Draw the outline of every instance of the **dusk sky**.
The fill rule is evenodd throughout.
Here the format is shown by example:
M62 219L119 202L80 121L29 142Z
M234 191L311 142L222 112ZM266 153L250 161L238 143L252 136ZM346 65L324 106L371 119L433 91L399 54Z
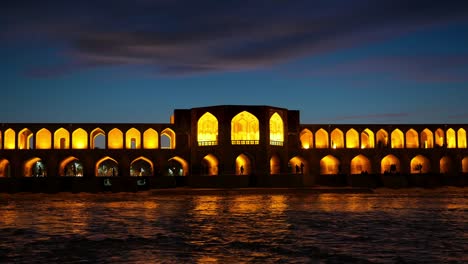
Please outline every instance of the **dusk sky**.
M120 0L38 1L7 0L0 9L0 68L1 84L0 123L22 122L95 123L167 123L174 109L228 104L239 105L270 105L301 111L301 122L310 124L373 123L468 123L468 1L392 0L289 0L243 1Z

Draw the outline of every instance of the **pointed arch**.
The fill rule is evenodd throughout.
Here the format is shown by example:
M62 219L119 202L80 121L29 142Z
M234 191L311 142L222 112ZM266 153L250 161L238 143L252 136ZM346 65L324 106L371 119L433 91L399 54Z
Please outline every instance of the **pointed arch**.
M100 128L95 128L90 134L90 145L91 149L100 149L98 148L105 149L106 147L106 135L104 131Z
M169 164L169 175L174 176L187 176L189 171L188 172L189 169L188 162L184 159L178 156L176 156L168 160Z
M0 177L10 177L10 162L6 159L0 159Z
M381 172L382 174L389 173L397 173L401 171L400 160L395 156L391 154L390 154L386 156L381 160Z
M360 174L365 172L366 173L372 173L371 163L367 157L361 154L359 155L358 155L351 160L351 174Z
M4 132L4 149L15 149L16 145L16 134L14 130L10 128Z
M315 135L316 139L316 148L328 148L329 146L329 140L327 131L321 128L321 129L318 130Z
M420 137L421 139L422 148L433 148L434 146L434 139L432 131L427 128L425 128L421 133Z
M51 149L52 145L51 139L52 141L52 136L51 132L47 129L45 128L41 128L36 134L36 149Z
M176 136L175 132L171 129L169 128L165 128L161 133L161 148L166 149L175 149L176 145Z
M320 174L325 175L335 174L339 174L340 172L340 161L335 157L331 155L328 155L326 156L320 160Z
M276 154L275 154L271 156L270 161L270 175L276 175L281 173L281 162L279 156Z
M359 134L355 129L351 128L346 133L346 148L359 148Z
M154 129L150 128L143 133L143 145L144 149L158 149L159 145L158 133Z
M218 175L219 172L218 171L219 162L217 158L213 154L209 154L205 156L202 161L203 172L202 173L203 175L214 176Z
M457 132L457 147L460 148L467 148L467 141L466 130L462 128L460 128Z
M130 165L130 176L153 176L154 168L153 162L149 159L143 156L140 156L132 161Z
M425 156L421 155L417 155L412 159L410 164L411 168L411 174L422 173L426 173L430 172L430 163L428 159Z
M84 168L83 163L76 158L76 157L71 156L69 157L68 157L63 160L62 161L59 166L59 176L65 176L82 177L84 174Z
M406 133L406 148L419 148L419 139L418 134L415 130L411 128Z
M293 170L288 172L290 173L301 174L308 175L309 173L309 165L308 163L303 157L299 156L295 156L289 160L289 166L291 166L291 170Z
M0 129L0 150L3 149L3 141L1 140L3 140L2 136L2 132Z
M95 175L98 176L118 176L119 174L118 166L118 162L114 159L108 156L105 156L95 163Z
M246 111L243 111L235 116L231 121L231 140L233 145L255 145L259 144L259 121L256 116Z
M28 160L23 163L23 175L26 177L33 177L31 176L42 177L47 176L47 172L45 163L39 158L35 157Z
M374 133L368 128L366 128L361 134L361 148L364 149L374 148L375 146L375 142Z
M33 147L33 141L32 143L33 137L33 133L27 128L23 128L18 134L18 149L23 150L32 149Z
M199 119L197 123L197 137L198 145L201 146L206 146L217 145L218 143L218 120L214 115L209 112L205 112Z
M282 146L284 142L284 126L283 121L280 115L276 112L271 116L269 124L270 126L270 145L277 145Z
M311 131L307 129L303 129L300 134L300 138L301 146L303 149L308 149L313 147L313 135Z
M444 174L448 174L452 173L454 168L453 165L451 158L447 156L445 156L440 159L440 173Z
M240 154L236 159L236 163L235 167L236 175L247 175L251 174L252 170L252 163L250 159L247 155L243 154Z
M435 133L435 142L436 146L441 147L445 146L444 145L445 139L444 131L440 128L438 128Z
M447 131L447 148L456 148L456 134L454 130L455 129L449 128Z
M468 173L468 157L464 157L462 160L462 172L464 173Z
M126 149L140 149L141 147L141 135L140 131L135 128L129 128L131 129L127 130L125 135L126 141Z
M333 130L331 134L331 144L333 149L340 148L344 148L344 135L342 131L339 129L337 128Z
M69 149L70 147L70 134L67 130L62 127L61 127L54 132L54 149Z
M388 145L388 139L389 139L387 131L383 129L381 129L377 132L376 136L377 142L377 146L380 148L386 148Z
M404 139L402 130L396 129L391 133L391 148L403 148L404 146Z
M88 136L87 132L83 129L81 128L77 128L79 129L74 130L72 134L72 148L75 149L87 149L88 147Z
M117 128L113 128L108 134L108 148L111 149L123 149L123 134L121 130Z

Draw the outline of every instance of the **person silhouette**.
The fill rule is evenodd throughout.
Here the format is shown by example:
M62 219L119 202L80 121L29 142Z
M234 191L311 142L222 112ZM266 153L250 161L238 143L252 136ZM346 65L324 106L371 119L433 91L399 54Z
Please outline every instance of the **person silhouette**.
M296 164L295 166L296 170L296 174L299 174L300 169L298 165Z
M243 175L244 171L244 169L243 165L241 165L240 170L240 174Z
M300 173L303 174L304 172L304 165L301 161L300 168Z

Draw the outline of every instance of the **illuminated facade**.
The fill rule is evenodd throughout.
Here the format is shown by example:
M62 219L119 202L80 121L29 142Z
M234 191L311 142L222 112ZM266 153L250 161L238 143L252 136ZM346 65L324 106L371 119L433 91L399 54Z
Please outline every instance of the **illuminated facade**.
M88 178L111 177L185 177L187 185L196 186L238 187L255 186L305 186L340 182L350 186L364 178L377 182L387 177L421 177L425 175L437 175L438 179L460 178L465 179L468 172L467 125L460 124L442 125L395 125L345 125L299 124L299 111L267 106L233 106L227 105L175 110L169 124L0 124L0 179L34 177L73 177Z

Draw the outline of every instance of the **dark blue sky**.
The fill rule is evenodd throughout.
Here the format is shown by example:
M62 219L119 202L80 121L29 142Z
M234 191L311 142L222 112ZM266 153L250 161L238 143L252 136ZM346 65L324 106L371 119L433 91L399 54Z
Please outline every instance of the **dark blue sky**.
M159 123L168 122L173 109L226 104L268 105L301 110L301 123L468 123L468 1L377 0L231 1L130 0L32 1L10 0L0 9L0 68L1 84L0 123L17 122L78 122Z

